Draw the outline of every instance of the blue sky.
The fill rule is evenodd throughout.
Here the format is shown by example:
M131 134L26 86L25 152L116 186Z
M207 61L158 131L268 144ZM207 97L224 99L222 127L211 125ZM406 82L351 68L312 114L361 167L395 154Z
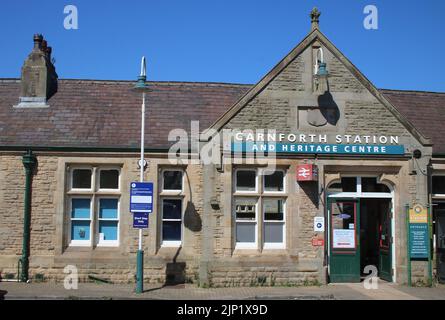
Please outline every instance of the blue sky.
M231 82L238 83L255 83L308 34L310 27L309 13L314 5L321 10L320 29L378 88L424 90L445 92L444 62L445 0L335 0L268 0L164 0L160 1L52 0L31 1L15 0L2 0L0 6L0 25L2 32L2 49L0 53L0 78L19 77L21 65L32 47L33 33L42 33L53 48L59 78L104 79L135 80L139 71L140 56L145 55L148 61L148 79L153 80ZM367 30L363 27L364 7L370 4L376 5L379 11L379 30ZM77 5L79 16L79 30L64 30L63 23L65 16L62 9L69 4Z

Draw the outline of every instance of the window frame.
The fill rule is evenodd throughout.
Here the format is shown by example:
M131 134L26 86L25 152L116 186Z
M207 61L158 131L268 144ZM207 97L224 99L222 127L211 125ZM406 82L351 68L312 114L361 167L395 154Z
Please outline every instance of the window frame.
M121 188L121 168L109 167L103 166L105 167L97 167L96 171L97 173L97 179L96 177L97 184L96 189L92 191L97 193L114 192L120 192ZM110 170L114 170L118 172L118 187L117 189L103 188L100 187L101 177L101 172L104 171L112 171Z
M70 179L69 187L69 191L74 192L94 192L94 167L90 166L74 166L70 168L69 173L69 181ZM90 170L90 187L89 189L83 188L74 188L73 184L74 180L74 179L73 175L75 170Z
M160 237L161 247L181 247L183 242L184 232L183 224L184 218L184 200L183 196L163 196L160 200L161 225L160 232ZM164 219L164 201L166 200L180 200L181 202L181 219ZM163 240L163 227L164 221L179 222L180 222L181 239L179 240Z
M235 194L256 194L260 193L259 186L259 170L255 168L237 168L236 170L235 168L234 183L234 190ZM255 172L255 190L247 191L249 190L238 190L237 188L238 174L239 171L251 171Z
M278 171L283 173L283 181L282 179L283 185L283 190L281 191L272 191L266 190L266 181L265 176L267 175L262 174L266 171L265 170L261 172L262 180L262 194L267 196L267 195L286 194L287 190L286 185L286 171L283 169L276 168L274 172L274 173Z
M76 247L90 247L93 242L93 218L94 204L94 200L92 195L73 195L69 197L69 225L68 232L69 246ZM86 199L90 200L89 219L77 218L72 219L72 209L73 211L72 200L76 199ZM77 221L90 221L89 229L90 227L90 236L88 240L73 240L72 229L72 220Z
M116 196L106 195L107 196L98 195L95 200L96 202L96 215L95 234L96 240L95 242L98 247L115 247L119 246L120 242L120 207L121 207L120 203L121 201L120 196ZM113 219L106 219L100 218L100 199L117 199L117 218ZM99 230L101 221L113 221L117 222L117 240L106 240L100 241L100 235Z
M234 201L234 210L233 210L235 221L235 249L257 249L259 244L258 233L259 224L258 213L260 197L253 197L250 199L255 199L255 219L253 220L239 220L237 219L236 208L236 201ZM254 224L255 236L255 242L240 242L236 241L237 226L238 224L239 223ZM240 198L244 198L242 197L237 197Z
M109 247L118 248L120 245L121 208L122 184L121 178L122 174L122 166L118 164L67 164L68 168L68 189L64 194L68 202L67 207L67 211L68 225L66 230L68 247ZM117 236L118 240L108 240L100 241L99 232L99 199L112 198L118 200L118 210L117 214L118 218L116 220L118 225ZM90 199L90 240L72 240L72 199L81 199L86 198ZM100 189L100 172L103 170L114 170L118 171L118 189ZM91 189L73 188L73 171L87 169L91 171ZM83 219L74 219L78 221Z
M433 193L433 177L444 177L445 179L445 173L433 173L431 176L431 196L435 198L445 198L445 194L443 194L437 193L439 194Z
M287 198L273 197L262 197L263 225L263 249L285 249L286 247L286 223L287 203ZM277 200L275 201L282 200L283 202L283 219L281 220L266 220L265 217L265 208L264 201L267 200ZM272 224L281 224L282 226L282 230L283 238L282 242L278 243L272 242L266 242L265 237L265 226L267 223Z
M184 169L180 168L165 168L161 170L161 179L160 183L161 189L160 187L161 193L162 194L167 194L171 195L171 194L175 195L178 194L182 194L184 190L184 186L185 178L184 180L185 173ZM164 189L164 173L167 171L176 171L181 172L181 189Z

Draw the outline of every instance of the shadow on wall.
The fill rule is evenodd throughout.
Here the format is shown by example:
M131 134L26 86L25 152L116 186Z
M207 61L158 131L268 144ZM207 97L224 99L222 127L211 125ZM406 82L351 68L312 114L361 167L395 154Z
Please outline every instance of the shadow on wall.
M337 104L334 100L332 95L329 91L325 91L322 95L319 95L317 99L320 112L328 124L335 126L339 120L340 118L340 112L339 108Z
M310 181L306 182L298 182L299 185L301 189L304 192L308 199L310 199L313 205L318 209L319 207L319 201L318 186L318 182L316 181Z
M179 247L174 257L172 262L166 264L166 280L164 286L170 286L174 285L185 284L186 276L186 263L184 262L178 262L176 261L182 247Z
M201 218L196 209L194 204L190 201L188 201L187 204L184 215L184 225L185 227L193 232L197 232L201 231L202 227L202 222Z
M172 262L166 264L166 281L164 285L165 286L184 284L186 281L186 262L177 262L177 258L181 250L181 247L179 247L174 257ZM202 227L202 221L196 209L194 204L188 200L184 214L184 226L193 232L197 232L201 231Z

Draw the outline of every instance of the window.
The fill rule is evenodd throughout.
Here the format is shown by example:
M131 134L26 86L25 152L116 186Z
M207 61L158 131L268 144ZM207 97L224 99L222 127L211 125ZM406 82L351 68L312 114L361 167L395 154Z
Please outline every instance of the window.
M377 183L377 178L373 177L362 177L361 180L362 188L362 192L380 192L389 193L391 192L389 188L385 185L380 183Z
M90 169L74 169L72 172L72 189L91 189L92 183L92 170Z
M183 173L182 171L169 170L165 170L164 172L163 170L163 190L166 191L182 191L182 187Z
M89 245L91 242L91 198L71 198L71 243L79 245Z
M119 200L116 198L99 198L98 234L99 238L98 243L102 245L118 245L119 205Z
M235 235L236 248L245 249L249 248L256 249L261 246L265 249L272 249L285 248L285 203L286 199L285 188L285 170L277 170L272 173L268 173L252 169L239 169L235 171L234 205L235 225L236 230Z
M340 181L336 181L330 184L327 190L329 194L349 193L349 196L355 196L351 194L367 194L368 196L381 197L391 197L391 191L389 187L383 183L379 183L377 177L356 176L358 177L342 177Z
M99 188L102 189L119 189L119 171L117 170L102 170L104 169L100 170L100 179Z
M162 223L161 228L161 246L180 246L182 243L183 203L183 179L184 174L182 170L167 169L162 171L162 188L160 196L161 200L160 202L161 206L161 219Z
M250 198L236 198L235 201L236 227L236 241L239 247L249 248L247 247L255 248L257 241L257 200Z
M162 199L162 240L164 244L179 244L181 243L182 235L181 229L182 229L182 199Z
M435 195L445 195L445 175L438 175L432 177L432 193Z
M271 174L264 175L264 188L265 192L283 192L284 190L284 172L280 170L278 172L278 170Z
M91 167L89 168L75 168L70 170L71 187L68 193L70 216L69 241L71 246L89 246L93 245L102 246L119 246L119 226L120 210L119 206L120 196L120 188L119 184L120 170L113 168L103 168Z
M247 192L253 192L257 191L257 182L256 171L254 170L237 170L236 173L236 191Z
M264 217L264 244L265 248L280 248L284 247L284 209L284 199L263 199Z

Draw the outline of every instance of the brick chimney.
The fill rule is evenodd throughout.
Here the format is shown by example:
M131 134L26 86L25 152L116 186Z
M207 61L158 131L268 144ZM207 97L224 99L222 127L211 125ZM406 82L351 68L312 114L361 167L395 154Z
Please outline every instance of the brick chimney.
M57 81L58 77L51 59L52 48L48 46L46 41L41 34L34 34L34 45L33 49L25 61L21 71L21 91L19 104L15 107L48 107L47 102L57 91Z

